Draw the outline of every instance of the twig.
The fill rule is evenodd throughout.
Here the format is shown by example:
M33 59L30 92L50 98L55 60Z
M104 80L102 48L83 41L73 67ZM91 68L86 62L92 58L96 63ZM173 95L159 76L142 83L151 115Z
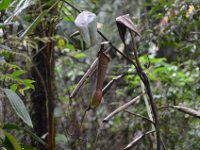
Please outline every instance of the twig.
M155 124L155 123L146 117L139 114L136 114L126 110L123 110L126 112L130 114L141 118L153 124Z

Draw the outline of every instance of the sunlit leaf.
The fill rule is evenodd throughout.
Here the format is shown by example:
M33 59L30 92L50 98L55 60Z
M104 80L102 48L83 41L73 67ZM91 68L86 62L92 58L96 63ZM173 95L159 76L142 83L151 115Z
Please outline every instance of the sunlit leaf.
M79 53L73 56L76 58L86 57L87 55L84 53Z
M75 19L75 17L73 16L67 16L63 18L63 20L68 21L74 21Z
M4 146L5 147L10 150L12 149L13 150L22 150L20 145L14 137L10 134L4 131L5 136L6 138L3 144Z
M1 0L0 3L0 11L6 10L10 4L11 2L11 0Z
M65 40L63 39L59 39L57 45L58 43L58 47L61 49L63 49L65 46Z
M23 70L17 70L13 72L12 75L13 77L17 77L27 72Z
M36 82L34 80L28 79L24 79L23 81L28 84L29 83L30 84Z
M73 45L69 44L67 44L65 48L69 49L71 51L75 50L75 47Z
M12 84L10 88L12 91L16 91L17 89L17 85L16 84Z

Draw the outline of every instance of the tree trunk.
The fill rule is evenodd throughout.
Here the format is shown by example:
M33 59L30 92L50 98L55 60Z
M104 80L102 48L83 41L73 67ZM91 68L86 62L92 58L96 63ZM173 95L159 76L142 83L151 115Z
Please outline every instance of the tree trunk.
M45 137L46 142L47 140L48 142L48 150L52 150L55 146L55 138L54 119L53 115L55 103L54 86L54 68L55 64L54 53L54 41L50 41L52 42L44 43L40 43L38 44L40 52L33 58L33 63L34 65L32 69L32 78L36 81L35 84L35 90L32 94L32 105L33 103L32 117L34 129L34 132L40 137L48 132L48 141ZM38 36L41 38L46 37L51 37L55 35L55 21L50 21L49 23L49 19L48 17L47 21L42 22L38 27L38 31L42 29L42 33L40 32ZM52 15L51 19L57 12L57 7L55 7L48 13ZM47 148L41 145L35 145L41 150L46 150Z

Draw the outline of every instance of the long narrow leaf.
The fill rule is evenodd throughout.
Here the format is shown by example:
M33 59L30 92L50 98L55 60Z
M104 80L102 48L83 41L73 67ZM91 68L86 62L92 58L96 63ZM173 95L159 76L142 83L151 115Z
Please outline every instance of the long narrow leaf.
M82 86L85 82L94 72L97 68L98 63L99 59L100 58L96 58L92 64L86 72L78 83L75 88L70 95L70 98L74 98L79 91Z
M33 125L31 119L27 110L22 100L21 99L16 93L9 89L3 89L4 92L7 96L12 107L16 113L25 123L31 127L33 127Z
M136 97L127 103L121 106L116 109L105 118L104 117L103 122L107 122L109 120L114 116L121 111L122 111L130 106L135 103L139 100L141 96L138 96Z
M174 106L172 107L182 112L195 117L200 118L200 111L197 111L193 109L183 106Z
M156 131L153 130L151 131L150 131L140 135L137 137L124 148L124 150L127 150L133 147L139 143L145 136Z
M4 133L6 137L5 142L3 144L6 148L8 146L10 150L10 146L11 146L13 150L21 150L21 146L20 145L14 137L10 134L5 131L4 132Z
M124 74L120 74L122 75L119 75L114 78L108 83L106 85L103 89L103 97L105 94L113 84L113 83L118 81L120 79L126 75Z

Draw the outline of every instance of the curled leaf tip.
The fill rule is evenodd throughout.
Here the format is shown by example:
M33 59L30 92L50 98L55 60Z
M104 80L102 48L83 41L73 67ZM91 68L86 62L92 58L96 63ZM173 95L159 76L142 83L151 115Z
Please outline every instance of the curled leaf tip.
M123 15L116 18L116 22L120 36L123 42L125 43L125 37L127 27L130 31L131 31L135 33L135 35L141 36L140 35L132 21L129 14L125 14L127 15Z

